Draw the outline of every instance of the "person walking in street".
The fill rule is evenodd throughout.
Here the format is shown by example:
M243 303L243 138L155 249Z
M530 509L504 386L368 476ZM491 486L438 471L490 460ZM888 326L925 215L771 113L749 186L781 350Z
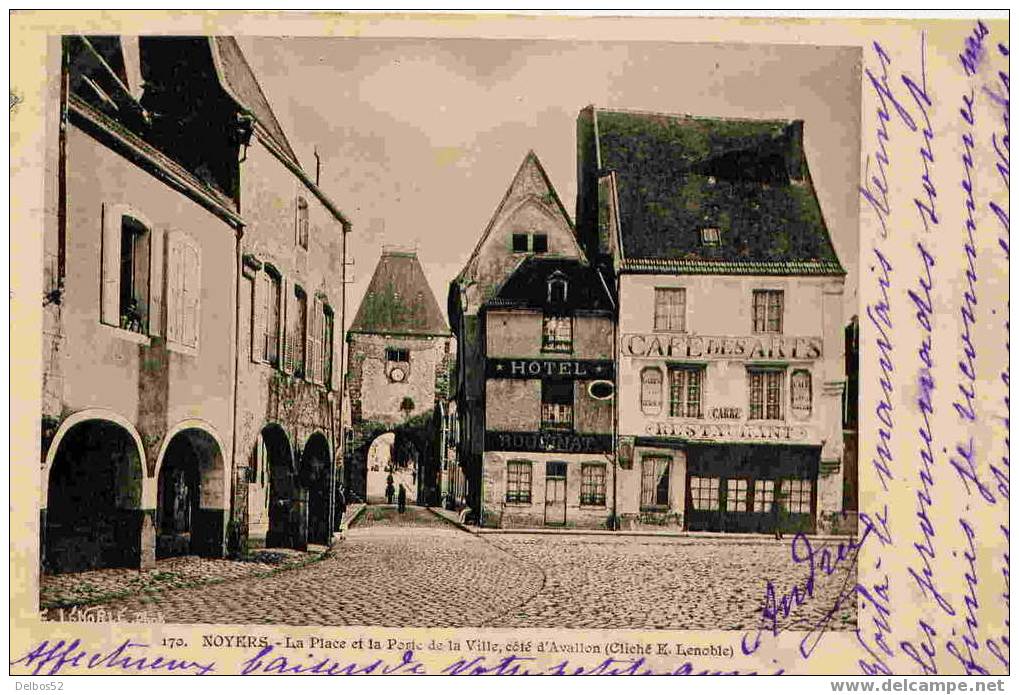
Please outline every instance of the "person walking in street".
M406 508L406 490L402 482L399 487L398 498L398 512L401 513L405 512Z
M387 504L392 505L395 492L393 476L390 473L387 477L387 481L385 491L386 498L387 500Z
M342 484L337 485L336 508L336 530L340 530L342 527L342 520L346 510L346 501Z

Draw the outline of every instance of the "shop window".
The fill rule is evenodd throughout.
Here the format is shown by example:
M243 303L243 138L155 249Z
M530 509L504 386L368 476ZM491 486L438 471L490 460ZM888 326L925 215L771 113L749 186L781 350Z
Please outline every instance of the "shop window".
M782 408L783 372L778 370L758 370L748 370L749 394L749 419L754 420L782 420Z
M662 402L662 370L654 367L651 367L641 370L641 409L644 414L656 415L661 412Z
M307 200L303 197L297 197L296 237L298 245L306 251L309 247L309 210Z
M512 234L512 248L513 252L520 253L528 251L528 234Z
M654 318L654 330L661 331L682 332L686 331L686 295L685 288L655 288Z
M758 333L782 333L783 315L784 292L780 290L754 290L753 295L753 332Z
M606 498L606 465L602 463L583 463L581 470L582 476L580 505L585 506L605 506Z
M532 251L535 253L544 253L548 251L548 238L546 234L534 234L532 237Z
M567 353L572 351L572 318L568 316L546 314L543 319L543 328L542 351L547 352L560 352Z
M749 481L745 479L727 479L726 484L726 512L744 512L748 511L748 500L747 500L749 485Z
M572 381L544 380L542 384L541 424L542 430L573 430L573 406L574 402L573 385Z
M702 414L701 402L704 371L703 367L670 367L670 417L701 418Z
M700 511L718 511L719 507L719 478L710 478L691 476L690 481L690 489L691 501L694 509Z
M642 458L641 497L641 507L646 509L667 508L669 503L670 461L669 457L651 456Z
M753 511L759 513L766 513L772 511L775 499L775 481L771 480L754 480L754 496Z
M789 513L811 514L812 481L804 479L787 479L782 481L781 486L781 490L782 504Z
M809 414L812 405L811 380L811 375L809 371L805 370L794 370L791 375L790 382L792 405L793 410L803 414Z
M506 503L524 503L529 504L531 500L532 464L528 461L508 461L507 469Z

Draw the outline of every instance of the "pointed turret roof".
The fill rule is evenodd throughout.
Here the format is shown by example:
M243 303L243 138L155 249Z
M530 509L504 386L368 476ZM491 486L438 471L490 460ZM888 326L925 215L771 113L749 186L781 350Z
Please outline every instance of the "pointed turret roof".
M382 255L350 329L350 333L397 334L432 336L450 336L450 330L428 283L415 252L383 251Z

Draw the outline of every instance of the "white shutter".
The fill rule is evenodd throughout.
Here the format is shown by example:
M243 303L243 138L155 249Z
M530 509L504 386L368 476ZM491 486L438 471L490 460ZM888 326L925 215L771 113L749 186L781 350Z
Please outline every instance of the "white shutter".
M164 229L151 229L150 234L150 279L149 322L148 330L150 335L155 336L163 335L164 297L165 235Z
M167 233L166 241L167 257L167 270L165 304L166 320L166 342L183 343L183 304L184 268L184 244L183 235L178 231L172 230Z
M252 281L251 348L250 353L252 362L265 362L265 346L267 326L266 304L269 294L269 277L266 272L260 271L255 274Z
M184 344L197 350L199 346L201 286L201 257L199 248L193 239L185 238L184 293L183 311L184 315Z
M122 220L119 206L104 204L102 208L101 256L101 321L112 326L120 326L119 306L120 302L119 294L120 276L121 234Z
M321 352L321 302L317 297L313 297L309 308L310 314L308 318L307 362L308 360L307 370L310 380L314 383L321 383L322 379L320 358Z
M293 283L285 278L281 283L281 289L283 296L281 317L282 349L282 356L281 363L286 374L293 374L294 349L295 345L294 339L297 329L292 324L295 315L293 293Z

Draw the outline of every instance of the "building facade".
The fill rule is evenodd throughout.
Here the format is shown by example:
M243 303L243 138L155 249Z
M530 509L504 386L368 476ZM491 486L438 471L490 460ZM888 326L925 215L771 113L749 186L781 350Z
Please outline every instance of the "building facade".
M301 174L294 159L276 151L290 149L233 38L178 37L68 36L54 44L52 140L47 152L46 225L44 232L44 365L41 464L41 557L44 571L57 572L115 566L150 567L157 558L183 554L222 556L247 541L247 462L253 439L239 424L249 412L280 425L293 452L312 449L330 471L337 433L326 415L302 419L300 428L276 414L293 394L277 395L264 383L255 388L238 364L242 349L249 356L250 278L265 266L257 254L275 260L286 278L300 277L311 298L306 323L309 385L317 393L327 391L332 338L314 310L341 302L342 217ZM329 227L312 244L314 272L295 260L295 225L289 211L270 216L269 205L303 196L314 224ZM277 225L289 231L274 242L267 227ZM277 316L297 316L281 305ZM324 442L306 444L317 431Z
M618 296L618 512L623 527L652 524L713 531L830 530L842 509L842 406L845 381L842 305L844 271L836 258L809 175L802 145L802 122L712 120L587 108L578 118L579 162L578 218L586 249L604 271L613 273Z
M346 485L357 498L371 502L387 501L387 483L391 482L395 492L403 484L409 502L436 506L443 502L443 465L449 463L446 448L451 369L456 357L456 345L414 251L384 250L347 335L349 362L346 393L350 404L351 435L346 452Z
M579 247L571 221L533 151L526 156L464 270L451 282L449 312L461 343L457 374L457 399L461 417L461 455L474 522L489 526L606 526L612 513L611 483L613 356L613 311L609 293Z

